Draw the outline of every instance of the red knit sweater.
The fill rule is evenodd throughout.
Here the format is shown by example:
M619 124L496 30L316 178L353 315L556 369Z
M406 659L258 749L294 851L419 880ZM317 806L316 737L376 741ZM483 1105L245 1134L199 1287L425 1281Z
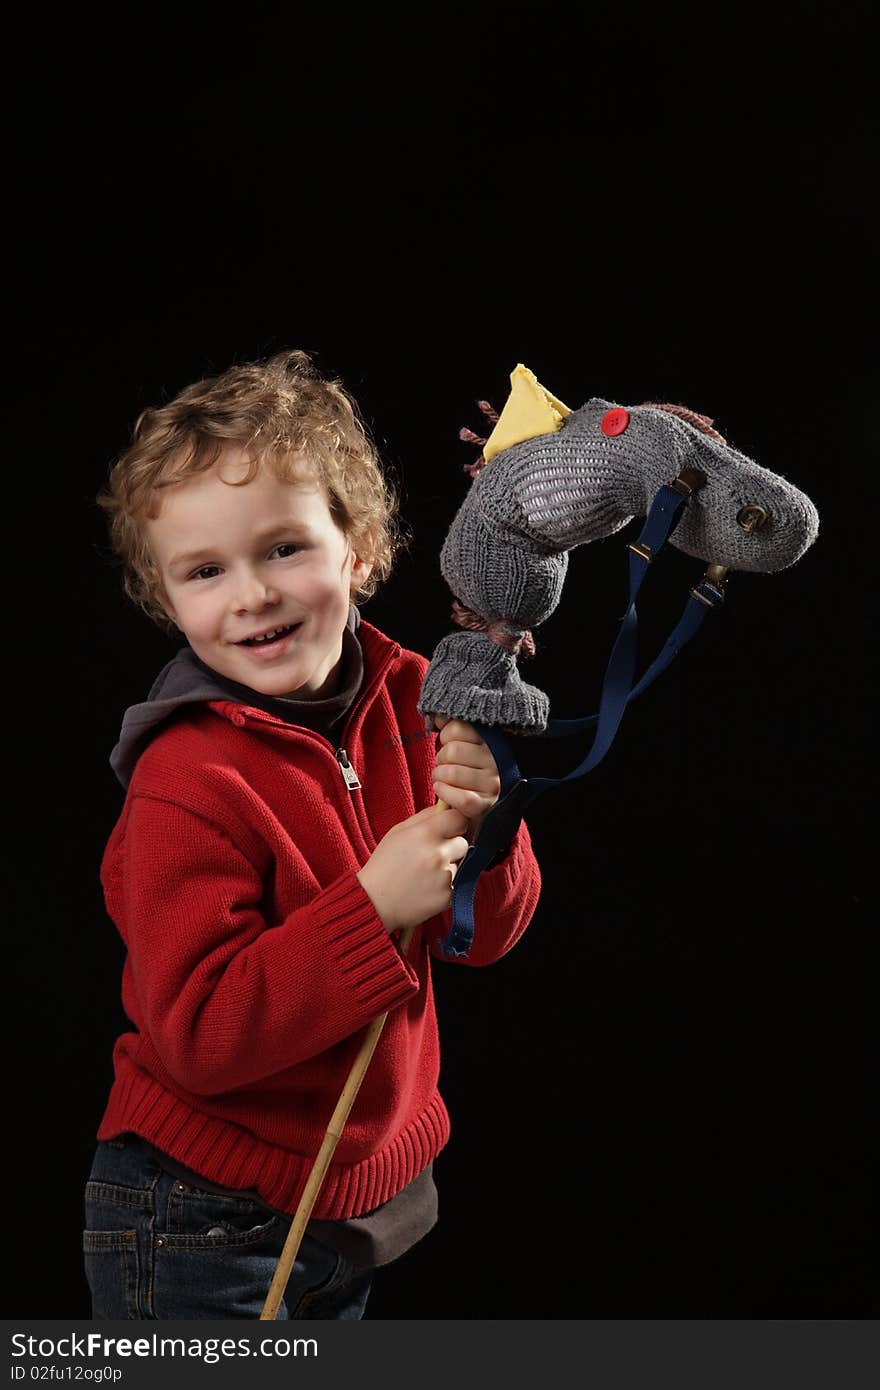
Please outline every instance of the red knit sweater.
M435 801L430 774L437 744L415 708L427 662L362 621L359 631L365 662L364 684L340 740L363 785L349 791L332 744L318 733L279 720L261 710L219 700L189 706L158 732L135 766L121 815L108 841L100 872L107 908L127 947L121 1001L136 1030L120 1035L113 1052L115 1079L96 1137L106 1140L133 1129L175 1159L225 1187L255 1188L269 1205L293 1213L369 1020L391 1011L312 1214L317 1218L345 1218L370 1210L396 1194L433 1159L449 1137L449 1118L438 1089L439 1045L430 971L434 942L449 929L448 912L417 927L405 962L355 875L390 827ZM475 901L476 936L466 965L485 966L508 952L527 926L539 898L540 876L524 823L504 859L480 878Z

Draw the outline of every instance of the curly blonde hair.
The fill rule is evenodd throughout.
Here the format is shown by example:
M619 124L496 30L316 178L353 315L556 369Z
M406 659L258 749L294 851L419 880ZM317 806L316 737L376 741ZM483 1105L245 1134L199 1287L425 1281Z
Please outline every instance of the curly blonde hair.
M95 499L108 518L111 549L122 562L124 592L169 634L177 630L160 603L161 577L147 542L144 521L157 517L163 489L211 468L227 445L244 446L249 456L248 472L230 487L247 485L264 465L280 480L293 481L303 478L303 458L315 479L325 487L332 516L359 556L372 559L373 570L353 596L355 603L369 598L390 574L395 555L406 542L397 516L399 496L380 466L379 457L355 402L339 381L323 377L306 352L290 349L263 360L233 366L217 376L196 381L165 405L144 409L135 423L131 444L111 466L108 484Z

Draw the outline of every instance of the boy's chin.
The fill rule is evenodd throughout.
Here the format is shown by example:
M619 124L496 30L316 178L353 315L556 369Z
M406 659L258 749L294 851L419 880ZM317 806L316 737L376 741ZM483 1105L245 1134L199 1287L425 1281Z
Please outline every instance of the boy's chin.
M282 669L262 671L249 669L250 663L243 665L231 678L265 696L304 701L312 701L330 697L338 691L341 660L323 679L307 678L294 685L290 682L297 679L295 674Z

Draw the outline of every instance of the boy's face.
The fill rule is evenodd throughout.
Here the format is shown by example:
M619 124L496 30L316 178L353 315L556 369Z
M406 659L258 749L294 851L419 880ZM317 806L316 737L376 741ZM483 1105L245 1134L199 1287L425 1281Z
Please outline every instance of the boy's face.
M294 694L301 699L320 698L334 693L352 591L369 576L371 564L354 556L350 543L331 516L325 492L319 482L281 482L262 466L252 482L240 487L228 486L247 472L247 457L241 448L227 447L212 468L162 491L159 516L146 522L147 538L162 578L164 607L200 659L222 675L266 695ZM244 639L294 624L291 634L263 644L243 644Z

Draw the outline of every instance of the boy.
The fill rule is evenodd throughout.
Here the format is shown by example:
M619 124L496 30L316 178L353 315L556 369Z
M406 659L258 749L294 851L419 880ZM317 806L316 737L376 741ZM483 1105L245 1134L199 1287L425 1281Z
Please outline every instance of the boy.
M191 385L169 404L143 413L99 503L109 515L112 545L124 562L126 593L169 631L179 630L189 643L161 671L146 702L128 709L111 762L127 794L100 868L107 908L126 945L122 1003L134 1027L115 1042L113 1081L86 1190L85 1266L96 1318L258 1318L293 1214L367 1023L388 1010L388 1020L314 1208L278 1317L360 1319L375 1268L397 1258L437 1220L432 1163L449 1136L449 1118L438 1091L439 1047L429 968L435 943L446 931L454 870L500 790L494 759L471 725L455 720L428 737L416 706L427 662L361 620L356 606L390 571L396 543L393 500L353 402L338 383L322 379L304 353L288 352ZM489 965L512 947L531 919L541 886L525 825L481 879L475 903L476 939L467 965ZM396 950L395 932L416 925L407 960Z

